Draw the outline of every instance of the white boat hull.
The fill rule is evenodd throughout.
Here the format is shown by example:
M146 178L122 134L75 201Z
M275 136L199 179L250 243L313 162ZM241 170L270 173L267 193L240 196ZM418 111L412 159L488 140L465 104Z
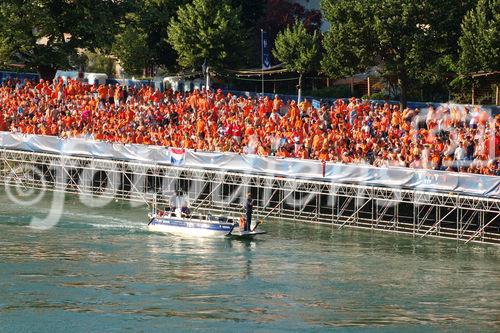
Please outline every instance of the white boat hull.
M206 215L193 215L189 217L183 216L179 213L167 213L155 214L149 214L150 220L148 226L148 230L156 232L169 233L183 235L193 237L219 237L230 236L234 238L246 239L265 233L265 231L257 229L250 231L245 231L240 228L236 218L220 216ZM260 223L255 226L258 227Z
M223 237L231 233L235 227L235 224L231 222L219 222L206 220L172 217L159 217L153 216L148 225L148 229L152 231L159 232L179 234L200 237L211 237L218 236Z

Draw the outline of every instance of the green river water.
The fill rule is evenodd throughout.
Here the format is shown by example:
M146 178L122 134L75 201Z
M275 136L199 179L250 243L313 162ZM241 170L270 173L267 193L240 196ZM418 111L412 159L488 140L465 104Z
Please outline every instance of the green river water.
M82 205L76 196L67 196L61 221L54 227L44 231L34 229L29 226L32 215L42 217L49 213L50 198L30 207L13 203L1 191L0 196L0 332L181 332L185 331L206 332L494 332L500 331L500 247L471 245L436 239L414 239L408 236L337 228L301 223L269 222L262 225L269 233L253 241L190 238L147 232L146 206L132 208L129 203L112 203L104 208L92 209Z

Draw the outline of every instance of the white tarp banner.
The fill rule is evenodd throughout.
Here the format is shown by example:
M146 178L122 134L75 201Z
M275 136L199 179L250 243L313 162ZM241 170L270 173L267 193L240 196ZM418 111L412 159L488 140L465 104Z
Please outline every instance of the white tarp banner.
M183 150L175 149L170 149L166 147L132 144L111 143L78 138L62 139L51 136L25 135L6 132L0 132L0 148L56 154L133 161L141 163L156 164L181 165L185 167L214 169L253 174L279 175L294 178L302 178L340 183L353 183L357 184L411 189L440 192L450 192L461 194L500 198L500 177L429 170L402 168L379 168L368 165L352 165L336 163L324 163L313 160L285 159L252 155L243 155L232 153L220 153L198 152L191 150L186 150L181 158Z

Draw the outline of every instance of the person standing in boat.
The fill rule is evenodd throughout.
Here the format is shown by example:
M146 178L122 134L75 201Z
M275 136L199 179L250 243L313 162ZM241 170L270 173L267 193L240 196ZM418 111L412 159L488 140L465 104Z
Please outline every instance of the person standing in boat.
M181 194L179 198L181 212L181 216L189 218L190 216L189 202L188 201L181 192Z
M251 226L253 210L253 201L250 193L247 194L247 199L244 205L244 207L246 214L245 226L244 231L251 231Z
M180 201L179 192L177 189L172 196L171 196L169 201L170 211L174 213L177 208L180 208Z

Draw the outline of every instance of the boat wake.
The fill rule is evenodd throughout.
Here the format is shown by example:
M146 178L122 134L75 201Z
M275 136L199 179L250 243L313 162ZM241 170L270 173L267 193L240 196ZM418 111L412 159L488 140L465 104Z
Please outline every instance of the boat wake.
M141 220L129 219L121 217L115 217L108 215L66 211L61 221L57 226L61 228L91 228L107 230L121 230L133 232L147 232L147 227Z

